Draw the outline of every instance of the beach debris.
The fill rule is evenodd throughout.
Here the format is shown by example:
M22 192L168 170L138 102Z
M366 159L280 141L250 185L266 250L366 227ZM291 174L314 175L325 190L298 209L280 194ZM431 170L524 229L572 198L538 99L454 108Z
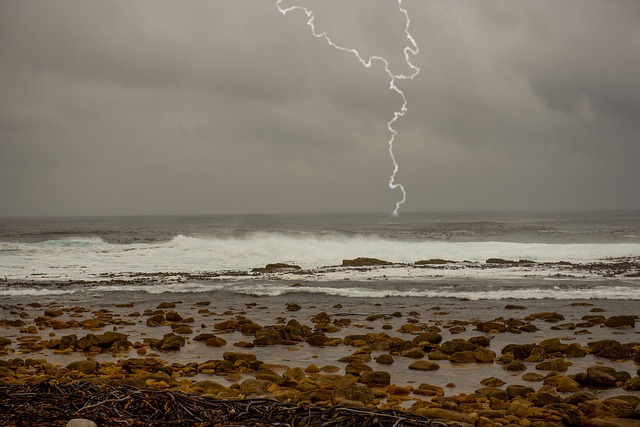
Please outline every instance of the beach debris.
M221 400L175 392L125 387L98 386L88 382L79 382L63 385L44 381L35 385L0 385L0 410L3 415L0 426L18 425L28 427L42 425L52 426L89 427L99 425L125 425L129 426L174 425L197 427L220 425L248 425L256 427L277 425L286 426L302 425L309 426L362 426L366 425L389 426L435 426L441 424L418 415L392 410L382 410L337 406L292 405L269 399L259 399Z

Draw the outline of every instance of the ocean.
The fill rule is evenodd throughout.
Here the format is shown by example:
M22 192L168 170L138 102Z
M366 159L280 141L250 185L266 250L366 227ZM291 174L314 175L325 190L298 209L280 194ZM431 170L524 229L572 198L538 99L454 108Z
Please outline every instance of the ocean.
M462 298L471 300L536 299L589 299L640 300L640 211L587 212L484 212L408 213L395 217L385 214L135 216L127 217L0 218L0 296L12 298L55 298L72 295L77 299L102 297L117 300L120 292L155 293L216 293L265 296L296 294L341 296L347 298ZM343 260L365 257L388 261L389 265L350 267L342 265ZM255 270L271 263L284 263L300 267L261 271Z

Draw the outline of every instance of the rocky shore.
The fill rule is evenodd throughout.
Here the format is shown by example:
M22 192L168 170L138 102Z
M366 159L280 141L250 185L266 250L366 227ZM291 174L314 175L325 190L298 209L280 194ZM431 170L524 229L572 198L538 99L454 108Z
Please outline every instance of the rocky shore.
M314 300L246 297L230 302L191 295L179 300L162 300L160 296L133 298L129 301L111 305L102 301L78 304L51 301L5 302L0 312L0 387L22 387L37 384L68 386L87 384L98 387L164 391L201 399L233 401L256 398L294 407L349 408L396 411L453 425L496 426L640 426L640 341L636 328L638 310L623 313L600 307L592 302L555 302L552 310L540 310L541 303L502 302L499 311L479 311L470 307L478 302L454 301L447 307L420 304L360 303L326 299ZM24 411L24 407L8 405L5 392L4 411ZM83 414L79 410L68 419ZM446 309L459 314L449 316Z

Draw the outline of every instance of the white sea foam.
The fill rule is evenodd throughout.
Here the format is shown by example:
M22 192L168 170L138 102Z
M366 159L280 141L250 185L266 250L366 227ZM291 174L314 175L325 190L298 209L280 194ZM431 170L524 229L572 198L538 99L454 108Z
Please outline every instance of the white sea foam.
M488 258L527 259L539 262L567 261L574 262L588 262L617 257L640 256L640 243L574 244L423 241L387 240L374 236L350 236L335 234L292 234L257 232L241 237L199 238L179 235L164 243L110 244L98 238L73 237L36 243L0 242L0 278L37 280L66 279L93 279L110 273L203 272L217 272L233 270L247 270L274 262L296 263L305 269L313 269L323 266L340 265L343 259L362 257L373 257L399 263L411 263L421 259L440 258L461 261L483 262ZM410 275L419 275L421 270L415 270Z

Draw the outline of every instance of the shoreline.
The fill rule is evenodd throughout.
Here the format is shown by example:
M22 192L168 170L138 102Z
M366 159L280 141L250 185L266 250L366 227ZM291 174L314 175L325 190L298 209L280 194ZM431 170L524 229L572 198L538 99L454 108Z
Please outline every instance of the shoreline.
M350 298L328 295L290 294L267 297L215 292L175 294L152 294L125 292L117 293L118 302L92 298L56 302L57 296L41 298L8 298L0 308L0 336L11 341L0 348L0 382L9 384L34 383L46 380L61 384L80 381L175 391L226 399L269 398L292 404L339 405L399 410L430 417L444 409L438 416L463 415L475 425L488 425L484 415L508 415L510 405L527 400L533 409L560 403L574 395L588 393L594 408L575 406L583 421L613 413L602 410L619 396L640 403L640 335L636 327L637 301L591 300L469 300L446 298ZM587 372L595 367L615 374L607 386L592 384ZM598 343L614 339L603 346L622 351L617 359L598 356ZM552 395L544 406L539 406L531 400L547 392ZM612 318L626 315L620 328L604 325ZM355 400L345 390L367 391ZM640 419L635 407L623 418ZM549 422L559 415L548 409ZM523 371L503 369L507 364Z

